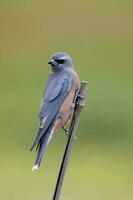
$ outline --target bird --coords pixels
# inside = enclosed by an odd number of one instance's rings
[[[62,128],[63,129],[68,133],[67,129],[65,127],[71,116],[73,110],[75,106],[76,101],[80,87],[80,80],[78,75],[74,69],[73,61],[72,60],[71,56],[67,53],[62,52],[53,53],[48,62],[50,66],[50,70],[43,93],[41,104],[38,116],[39,118],[39,127],[30,149],[31,151],[36,145],[36,151],[37,153],[34,165],[33,166],[32,171],[37,170],[39,167],[44,153],[50,141],[53,136],[58,130]]]

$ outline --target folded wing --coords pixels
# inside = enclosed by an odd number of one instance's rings
[[[50,75],[48,80],[46,88],[43,96],[39,114],[40,122],[40,126],[31,146],[31,151],[37,144],[38,146],[39,142],[44,135],[49,134],[49,128],[51,128],[55,120],[61,105],[63,105],[62,104],[70,89],[72,84],[72,81],[70,76],[66,74],[65,74],[58,78],[57,77],[55,78]],[[50,137],[46,137],[44,138],[48,138]],[[46,140],[45,143],[47,144]]]

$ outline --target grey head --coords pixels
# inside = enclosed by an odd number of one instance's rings
[[[64,69],[73,68],[73,64],[72,59],[67,53],[60,52],[54,53],[51,57],[49,62],[47,63],[51,65],[52,72],[53,71],[58,71]]]

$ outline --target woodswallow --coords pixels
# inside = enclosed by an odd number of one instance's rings
[[[38,169],[40,165],[42,157],[54,133],[62,127],[65,131],[66,129],[64,127],[69,119],[75,105],[76,99],[80,86],[80,81],[78,76],[76,72],[74,71],[72,59],[67,53],[57,52],[59,53],[54,53],[51,57],[48,63],[51,67],[51,68],[46,85],[45,89],[44,90],[41,104],[39,113],[40,125],[37,133],[34,139],[30,149],[31,150],[36,146],[37,150],[37,154],[36,158],[35,163],[32,169],[33,171]]]

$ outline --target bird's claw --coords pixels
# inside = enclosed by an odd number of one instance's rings
[[[65,132],[66,135],[69,136],[70,136],[70,134],[69,130],[64,127],[62,127]],[[77,140],[77,137],[75,135],[74,139]]]
[[[85,98],[81,95],[79,94],[76,96],[82,99],[83,99]]]
[[[64,133],[68,136],[70,136],[70,133],[66,132]],[[74,139],[77,140],[77,137],[75,135]]]

